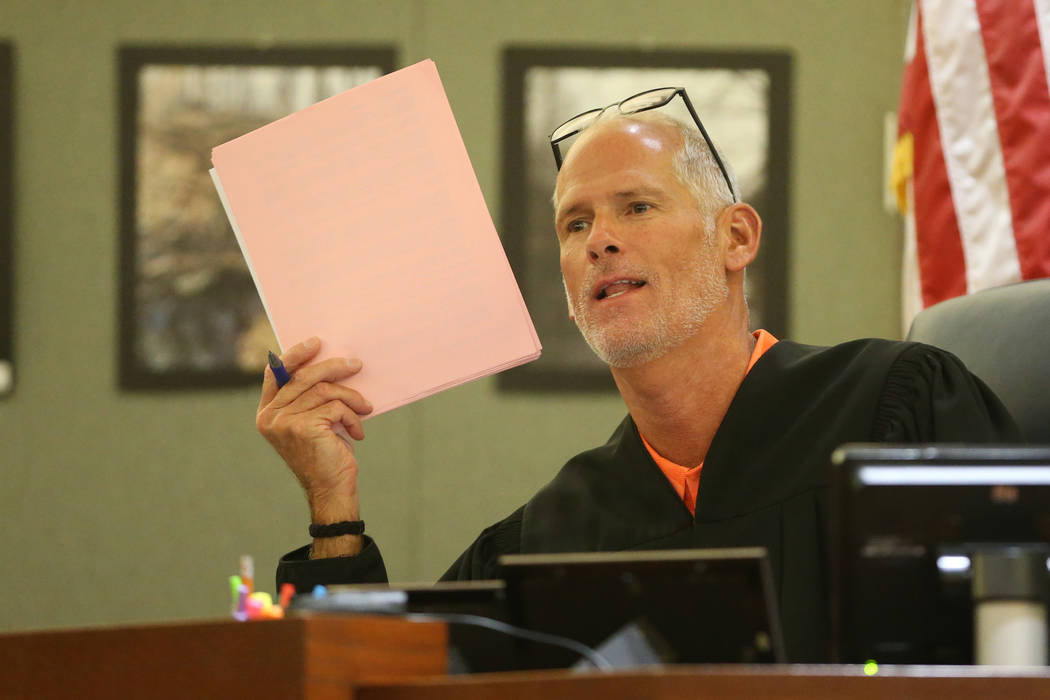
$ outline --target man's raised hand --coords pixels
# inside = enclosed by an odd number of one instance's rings
[[[321,340],[313,338],[288,349],[280,358],[293,379],[279,389],[271,370],[266,369],[256,419],[256,427],[284,460],[304,489],[311,508],[312,521],[317,524],[360,519],[356,479],[358,466],[351,443],[344,440],[336,432],[341,425],[353,440],[364,440],[364,430],[360,416],[370,413],[373,407],[360,393],[337,383],[361,371],[361,362],[355,359],[333,358],[311,365],[306,365],[320,350]]]

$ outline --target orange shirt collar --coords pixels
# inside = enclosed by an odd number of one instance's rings
[[[767,331],[763,329],[759,329],[752,334],[756,339],[756,343],[748,363],[745,374],[749,373],[758,360],[779,340]]]

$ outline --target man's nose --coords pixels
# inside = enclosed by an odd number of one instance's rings
[[[597,217],[594,221],[587,243],[588,258],[595,262],[606,256],[619,253],[622,245],[608,221],[601,217]]]

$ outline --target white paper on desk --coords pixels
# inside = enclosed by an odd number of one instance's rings
[[[346,382],[374,403],[373,416],[442,390],[536,359],[541,347],[492,222],[433,61],[427,60],[337,95],[212,149],[213,177],[281,347],[318,335],[324,342],[318,361],[336,356],[361,358],[364,370]]]

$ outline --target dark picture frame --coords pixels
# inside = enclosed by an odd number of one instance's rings
[[[8,42],[0,42],[0,399],[13,393],[15,384],[14,361],[14,250],[13,238],[14,220],[14,46]]]
[[[209,175],[211,148],[327,97],[394,70],[398,54],[393,46],[225,47],[206,46],[120,46],[117,51],[119,74],[119,135],[120,206],[119,385],[126,390],[186,389],[241,386],[259,383],[268,348],[277,349],[266,315]]]
[[[605,106],[647,89],[669,86],[684,86],[706,128],[737,173],[744,200],[755,204],[764,222],[761,252],[745,278],[753,324],[782,338],[789,326],[788,310],[789,198],[791,55],[782,51],[714,52],[706,51],[560,47],[510,47],[503,50],[503,107],[502,232],[504,245],[545,351],[541,359],[499,375],[502,391],[615,391],[608,368],[594,356],[569,318],[558,265],[558,252],[550,200],[557,172],[547,136],[562,121],[591,108]]]

